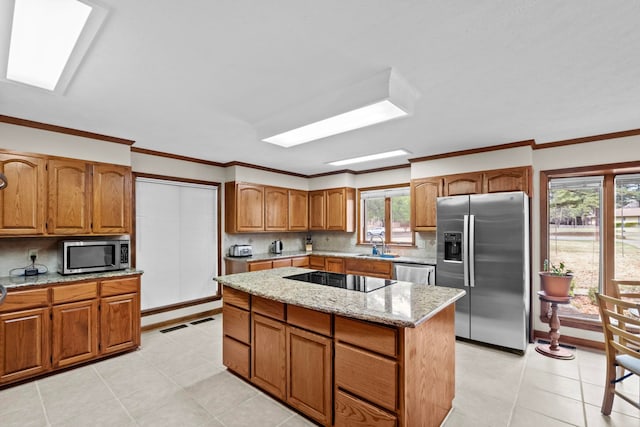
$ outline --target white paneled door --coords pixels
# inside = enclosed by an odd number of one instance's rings
[[[141,302],[142,310],[166,306],[214,295],[217,288],[212,280],[217,274],[217,229],[217,187],[138,177],[136,181],[136,268],[143,270]]]

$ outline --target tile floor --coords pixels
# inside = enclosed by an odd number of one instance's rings
[[[138,351],[0,391],[0,426],[212,426],[289,426],[308,426],[313,425],[293,411],[271,399],[261,392],[227,372],[221,363],[221,314],[214,320],[164,334],[157,331],[145,332],[142,337],[142,348]],[[614,400],[614,411],[610,417],[603,417],[600,412],[604,375],[604,354],[580,349],[576,351],[576,359],[571,361],[552,360],[536,353],[532,344],[524,357],[476,345],[458,342],[456,349],[456,397],[453,410],[445,422],[445,427],[460,426],[640,426],[640,412],[620,399]],[[640,391],[638,377],[625,380],[624,388],[637,397]]]

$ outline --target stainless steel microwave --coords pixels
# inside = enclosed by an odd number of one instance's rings
[[[59,242],[58,253],[58,272],[64,275],[71,274],[110,271],[125,269],[129,267],[129,257],[130,241],[127,239],[114,239],[112,240],[85,240],[81,241],[77,240],[73,241],[67,240]]]

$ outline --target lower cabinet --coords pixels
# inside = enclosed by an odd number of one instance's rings
[[[52,357],[53,367],[58,368],[92,359],[98,356],[98,302],[95,298],[88,301],[75,302],[53,306],[52,311],[53,326],[52,333],[53,352]]]
[[[8,383],[49,371],[51,366],[50,361],[51,354],[50,345],[50,311],[49,307],[32,309],[0,314],[0,384]]]
[[[291,326],[286,326],[287,370],[286,374],[287,382],[287,403],[299,410],[323,425],[331,425],[332,419],[332,339]]]
[[[285,400],[286,390],[286,355],[285,324],[281,322],[253,313],[252,314],[251,381],[266,391],[282,400]]]
[[[54,370],[93,360],[102,356],[136,348],[140,343],[140,308],[139,295],[140,277],[136,276],[98,281],[87,281],[56,285],[23,291],[10,291],[0,309],[0,385],[39,375]]]

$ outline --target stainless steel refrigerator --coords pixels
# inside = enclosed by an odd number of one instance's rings
[[[440,197],[437,201],[437,254],[436,285],[463,289],[468,293],[456,303],[455,327],[457,336],[521,351],[526,349],[529,333],[530,286],[529,231],[529,198],[522,192],[511,192],[460,196]]]

